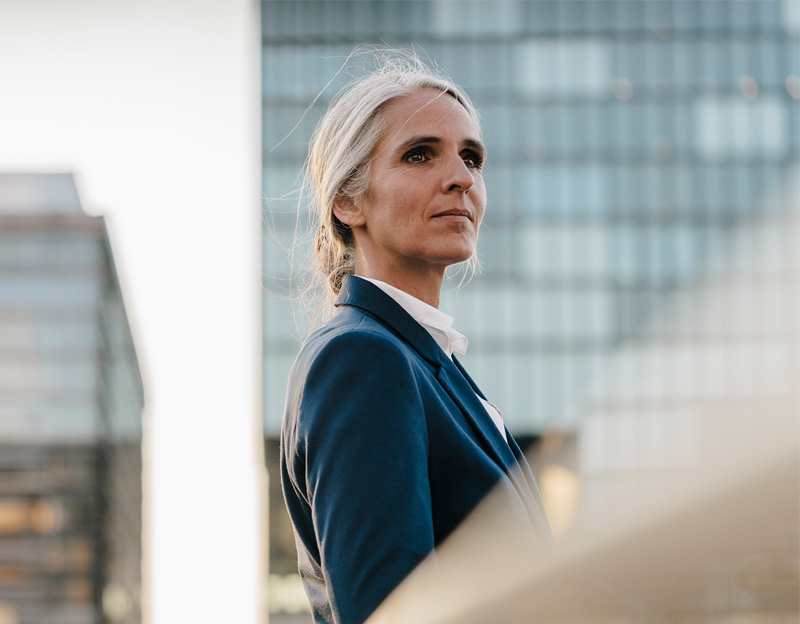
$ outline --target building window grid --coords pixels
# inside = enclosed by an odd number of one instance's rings
[[[535,167],[559,162],[570,167],[585,161],[607,173],[608,200],[605,212],[573,214],[554,209],[550,215],[526,214],[524,201],[512,200],[497,206],[493,215],[487,215],[486,225],[506,231],[526,223],[554,222],[583,227],[581,223],[596,222],[611,230],[618,224],[632,224],[644,242],[648,239],[657,252],[644,261],[644,270],[638,279],[620,281],[612,271],[588,281],[616,294],[618,324],[614,338],[601,344],[552,340],[536,341],[519,335],[514,352],[530,353],[543,347],[567,356],[588,348],[594,356],[633,337],[651,315],[648,311],[660,309],[676,290],[701,275],[702,257],[712,255],[722,232],[729,231],[740,219],[750,218],[750,213],[736,206],[736,197],[756,195],[758,189],[772,186],[768,180],[777,170],[797,161],[798,143],[796,132],[789,132],[787,149],[779,160],[751,154],[718,162],[704,162],[687,144],[662,146],[666,154],[632,154],[620,141],[620,131],[628,129],[630,107],[641,107],[644,128],[671,128],[676,105],[683,107],[694,95],[709,92],[742,96],[729,67],[735,56],[726,52],[738,43],[763,51],[754,62],[747,53],[742,57],[756,63],[753,74],[765,74],[765,45],[774,46],[782,67],[789,67],[789,51],[795,41],[770,14],[761,13],[762,20],[743,20],[744,13],[752,17],[758,11],[757,3],[750,3],[745,13],[737,7],[732,24],[729,15],[704,10],[701,28],[684,16],[687,29],[673,23],[686,8],[668,3],[651,8],[630,23],[620,24],[621,7],[615,4],[617,18],[605,29],[591,30],[591,37],[608,40],[619,54],[624,45],[643,50],[642,80],[634,83],[635,98],[628,102],[617,102],[610,91],[602,97],[568,99],[554,97],[544,100],[496,84],[489,99],[475,75],[453,73],[456,80],[471,86],[470,93],[480,108],[498,105],[501,110],[536,110],[549,105],[560,115],[568,115],[565,111],[590,109],[597,117],[586,125],[596,129],[604,108],[612,114],[601,127],[610,128],[608,146],[600,140],[576,150],[559,150],[558,140],[538,159],[529,158],[523,145],[498,145],[490,163],[499,167],[525,159]],[[430,33],[425,37],[416,32],[413,38],[423,49],[439,51],[439,59],[451,56],[441,51],[459,48],[467,58],[479,57],[483,50],[493,50],[495,55],[512,54],[515,46],[534,37],[574,35],[585,38],[590,28],[564,31],[556,24],[550,32],[522,29],[500,36],[490,34],[459,36],[456,41]],[[630,180],[633,162],[641,163],[644,156],[647,160],[646,178],[644,189],[667,188],[677,179],[681,188],[690,183],[708,199],[666,214],[649,204],[629,204],[629,211],[619,209]],[[557,292],[588,280],[551,274],[547,281],[519,276],[519,262],[500,263],[490,277],[532,292]],[[680,248],[694,248],[698,266],[682,275],[664,276],[661,268],[670,266]],[[299,171],[306,148],[301,139],[290,149],[265,152],[264,167],[268,173],[273,162],[292,160]],[[689,84],[677,84],[682,71],[676,61],[693,48],[703,49],[697,72]],[[789,130],[797,126],[796,107],[781,84],[766,80],[759,96],[774,92],[786,103]],[[307,104],[309,99],[274,96],[264,98],[265,120],[274,108],[295,110]],[[333,46],[339,51],[365,39],[357,34],[353,37],[320,37],[314,40],[316,54]],[[474,335],[470,356],[476,363],[499,342],[492,335]],[[273,352],[282,359],[292,351],[291,342],[265,336],[265,352],[268,360]],[[266,54],[303,40],[299,37],[264,36]],[[286,377],[268,375],[265,381],[268,392],[282,396]],[[682,222],[686,228],[669,236],[661,235],[658,227]],[[569,371],[558,379],[564,396]],[[564,185],[559,185],[556,198],[563,205]],[[324,93],[315,108],[323,110],[327,97]],[[309,128],[319,113],[313,112],[307,118]],[[515,259],[520,249],[512,243],[510,252]],[[683,142],[690,141],[691,131],[683,131]],[[660,73],[662,61],[666,61],[666,74]],[[561,15],[556,4],[548,8]],[[556,134],[563,144],[564,130]],[[714,229],[721,233],[706,238]],[[270,319],[265,311],[265,328]],[[673,180],[667,170],[676,171]],[[264,245],[272,244],[268,234]],[[398,40],[405,36],[395,30]],[[563,124],[569,134],[570,123]],[[568,369],[569,363],[556,368]]]
[[[380,33],[408,40],[417,37],[434,38],[445,33],[451,38],[514,35],[521,32],[538,35],[589,34],[599,33],[618,34],[655,33],[662,37],[680,33],[702,33],[706,35],[725,35],[759,30],[775,34],[785,32],[783,8],[780,0],[738,0],[734,2],[674,2],[667,0],[651,0],[644,2],[595,0],[560,3],[556,0],[506,1],[499,5],[489,2],[460,1],[428,2],[421,0],[370,3],[337,0],[306,2],[293,8],[290,1],[268,0],[262,3],[262,33],[268,42],[304,37],[325,40],[355,39],[361,41]],[[440,16],[431,11],[442,7],[448,10]]]

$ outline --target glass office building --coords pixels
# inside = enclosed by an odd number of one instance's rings
[[[797,180],[800,161],[800,3],[780,0],[651,1],[339,1],[293,2],[276,0],[262,2],[263,98],[264,283],[268,291],[285,293],[291,268],[286,252],[295,239],[300,173],[312,127],[349,72],[337,73],[354,47],[363,43],[414,48],[466,88],[480,112],[489,156],[484,173],[489,201],[478,247],[484,271],[461,290],[450,283],[440,305],[471,340],[463,362],[486,394],[499,405],[514,436],[531,439],[546,431],[574,432],[582,427],[582,416],[600,400],[662,407],[674,399],[663,393],[642,394],[624,368],[635,370],[644,364],[632,356],[619,365],[622,382],[610,397],[598,390],[616,353],[630,353],[684,294],[729,269],[726,251],[732,243],[787,250],[781,227],[756,228],[758,241],[741,234],[754,222],[786,223],[784,217],[797,211]],[[305,322],[284,298],[264,297],[264,423],[271,473],[277,476],[277,444],[286,380]],[[292,572],[291,539],[272,538],[272,571]],[[276,536],[289,527],[273,476],[272,529]],[[747,254],[737,256],[742,275],[751,270]],[[731,301],[730,306],[753,308],[748,299]],[[699,334],[682,335],[693,345]]]
[[[143,387],[103,217],[90,217],[82,212],[72,175],[0,175],[0,621],[18,624],[97,624],[101,622],[135,624],[141,623],[141,456]]]

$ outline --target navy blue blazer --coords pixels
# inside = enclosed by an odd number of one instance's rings
[[[450,360],[426,330],[389,296],[367,281],[347,275],[337,301],[337,314],[307,339],[291,371],[281,438],[281,477],[285,500],[294,528],[298,554],[298,567],[317,623],[362,623],[406,576],[449,535],[493,488],[501,486],[509,507],[497,513],[522,513],[536,542],[547,543],[552,539],[536,484],[524,456],[509,433],[507,443],[477,397],[481,392],[456,360]]]

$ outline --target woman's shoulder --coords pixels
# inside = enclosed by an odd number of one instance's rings
[[[419,378],[425,375],[424,362],[414,349],[387,327],[371,316],[365,315],[356,322],[340,322],[328,323],[309,335],[290,373],[287,394],[285,428],[292,431],[302,419],[309,428],[319,419],[327,420],[335,404],[337,413],[357,395],[376,404],[392,392],[417,396]]]
[[[409,357],[413,352],[410,346],[390,329],[369,314],[348,315],[340,314],[324,325],[312,332],[305,341],[297,358],[298,362],[312,362],[323,355],[335,355],[339,358],[357,357],[361,354],[369,353],[371,358],[377,355],[384,357]]]

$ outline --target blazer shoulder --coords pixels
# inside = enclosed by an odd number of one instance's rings
[[[290,374],[283,426],[283,436],[289,446],[296,447],[301,436],[298,427],[308,431],[321,422],[337,420],[343,423],[348,420],[341,415],[355,405],[362,405],[350,415],[358,421],[370,411],[363,406],[385,409],[387,405],[410,405],[420,400],[419,381],[424,374],[425,362],[409,345],[380,323],[365,315],[355,324],[329,324],[311,334],[297,358]],[[401,401],[397,395],[404,395]]]
[[[397,334],[369,314],[355,311],[355,313],[338,315],[327,324],[313,332],[304,343],[295,363],[295,368],[306,369],[322,356],[334,356],[343,363],[354,358],[361,359],[368,354],[371,360],[376,354],[391,360],[400,357],[404,359],[415,357],[415,351]]]

